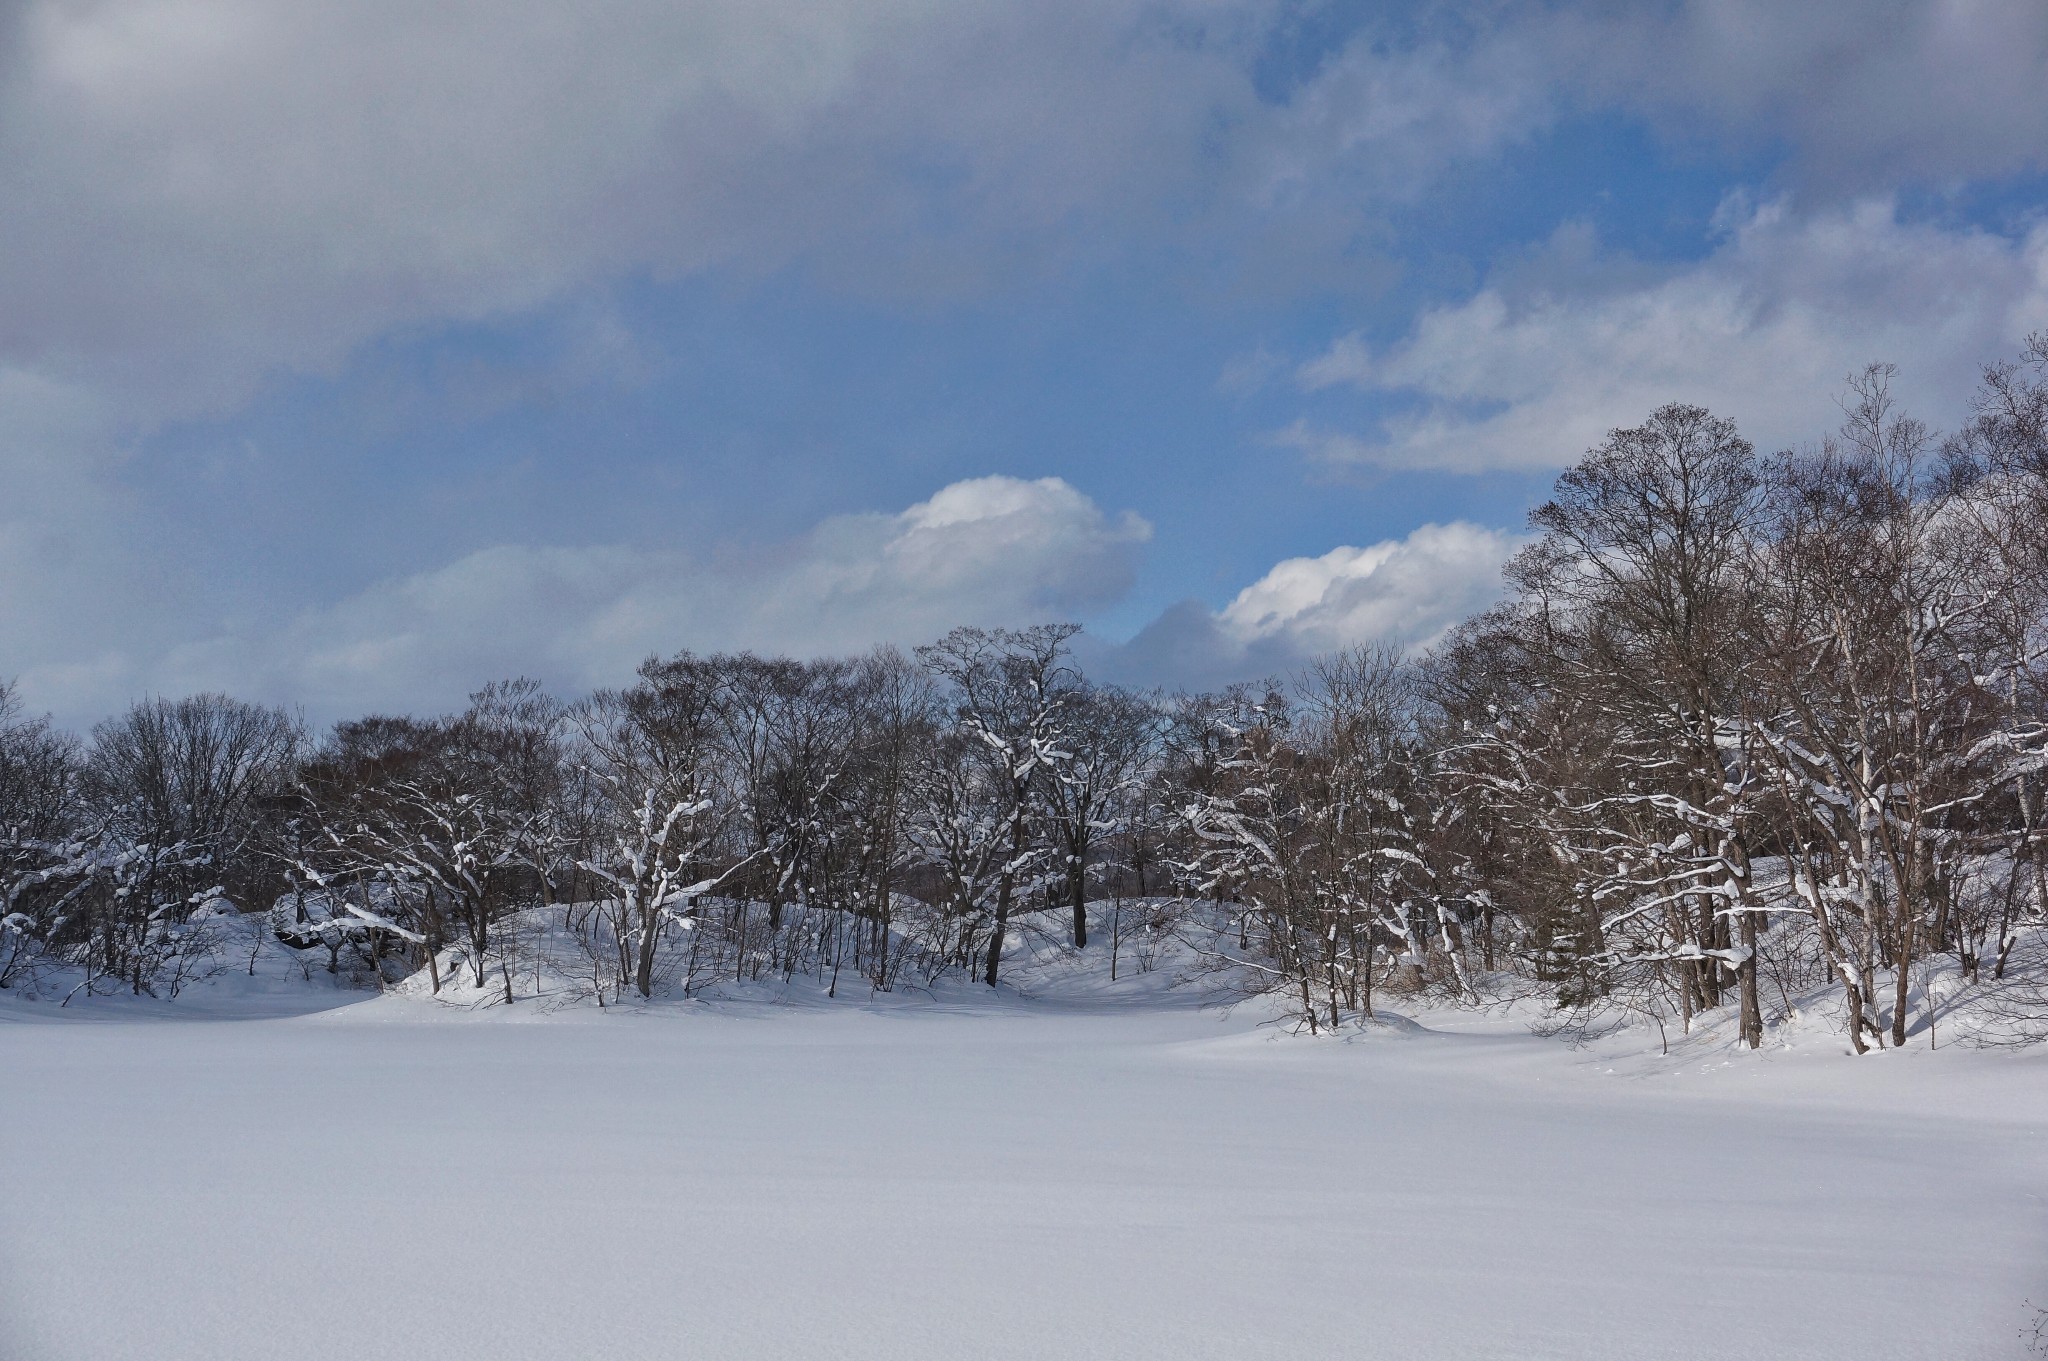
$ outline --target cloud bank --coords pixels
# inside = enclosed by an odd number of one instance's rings
[[[1803,194],[1884,192],[1904,177],[1942,185],[2048,167],[2048,11],[2028,0],[1872,3],[1850,24],[1828,7],[1734,0],[1617,9],[1603,4],[1432,6],[1332,25],[1330,50],[1284,80],[1269,77],[1301,17],[1270,0],[700,0],[594,0],[573,10],[520,0],[485,7],[383,0],[27,0],[0,15],[0,362],[95,384],[138,420],[232,405],[277,368],[326,372],[360,343],[398,328],[489,318],[638,270],[670,278],[718,267],[757,274],[795,265],[854,292],[949,297],[1165,235],[1208,256],[1234,240],[1260,278],[1300,265],[1330,279],[1361,246],[1386,241],[1386,212],[1421,198],[1444,174],[1540,136],[1568,117],[1608,108],[1653,121],[1672,139],[1782,143]]]
[[[1273,344],[1297,357],[1302,416],[1271,436],[1327,465],[1472,472],[1563,467],[1606,430],[1677,397],[1727,410],[1763,445],[1809,438],[1834,420],[1827,394],[1869,359],[1898,361],[1908,402],[1945,422],[1974,370],[2048,321],[2048,232],[2038,212],[1972,211],[1969,188],[1999,190],[2048,169],[2048,10],[2033,0],[1874,0],[1856,12],[1759,0],[1694,0],[1647,6],[1501,0],[1357,10],[1252,0],[601,0],[575,7],[354,0],[23,0],[0,8],[0,664],[60,713],[91,717],[144,690],[213,685],[325,707],[430,706],[488,674],[544,667],[570,685],[614,676],[649,648],[751,646],[823,651],[1100,606],[1127,591],[1146,528],[1056,481],[968,480],[900,513],[841,514],[774,543],[499,544],[356,590],[272,590],[230,533],[190,540],[132,473],[166,425],[239,411],[287,375],[336,375],[368,347],[449,331],[589,305],[645,281],[704,280],[739,291],[766,280],[903,317],[1130,266],[1172,272],[1176,297],[1302,298],[1312,333]],[[1375,632],[1417,642],[1493,590],[1510,535],[1450,523],[1282,564],[1222,608],[1180,605],[1110,655],[1136,675],[1193,681],[1273,665]],[[1702,258],[1675,264],[1626,259],[1575,227],[1438,268],[1403,225],[1444,183],[1605,119],[1738,180]],[[626,364],[638,338],[623,331],[592,350],[596,371]],[[1430,278],[1395,317],[1375,312],[1387,289],[1419,273]],[[1316,402],[1361,396],[1374,417],[1336,420]],[[1177,451],[1155,452],[1160,477],[1186,475]]]
[[[2016,352],[2025,334],[2048,326],[2048,225],[2018,237],[1905,222],[1889,201],[1866,201],[1825,213],[1799,217],[1777,202],[1747,211],[1736,201],[1719,247],[1702,261],[1641,283],[1642,267],[1626,260],[1557,258],[1586,254],[1588,244],[1568,232],[1524,271],[1534,279],[1485,287],[1463,302],[1424,311],[1405,340],[1377,352],[1355,334],[1340,338],[1296,375],[1307,391],[1344,386],[1399,399],[1406,407],[1371,434],[1331,429],[1303,419],[1273,437],[1326,463],[1462,471],[1561,467],[1574,461],[1611,427],[1633,424],[1664,401],[1691,401],[1737,417],[1751,439],[1765,447],[1813,439],[1840,419],[1831,402],[1847,374],[1877,360],[1902,366],[1901,396],[1937,423],[1958,418],[1981,362]],[[1563,288],[1546,275],[1569,271],[1577,287]]]
[[[156,650],[110,651],[93,664],[31,668],[20,678],[26,699],[82,726],[137,694],[218,690],[302,706],[317,722],[369,711],[445,710],[490,678],[534,674],[564,694],[625,681],[649,653],[746,649],[802,656],[849,654],[883,642],[913,647],[961,624],[1008,626],[1083,616],[1127,597],[1152,527],[1130,511],[1112,515],[1063,480],[992,476],[955,483],[899,512],[831,516],[794,540],[740,549],[614,545],[493,547],[290,617]],[[1500,565],[1522,540],[1515,535],[1455,522],[1425,525],[1401,539],[1280,562],[1218,610],[1190,600],[1172,607],[1128,642],[1093,635],[1081,641],[1083,663],[1105,679],[1168,687],[1212,685],[1291,670],[1318,653],[1372,641],[1420,648],[1500,594]]]
[[[1064,481],[987,477],[955,483],[901,512],[831,516],[796,540],[739,550],[667,546],[496,547],[470,554],[435,570],[383,582],[330,606],[304,612],[279,628],[183,645],[143,665],[157,686],[169,689],[222,688],[269,698],[296,698],[324,717],[377,708],[447,707],[487,679],[530,673],[566,690],[620,683],[652,651],[746,649],[810,656],[859,651],[879,642],[919,644],[960,623],[997,625],[1071,616],[1124,595],[1151,527],[1135,514],[1109,515]]]

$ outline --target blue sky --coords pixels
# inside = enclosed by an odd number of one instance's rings
[[[951,624],[1082,618],[1095,668],[1143,684],[1199,685],[1294,665],[1317,650],[1382,637],[1414,646],[1492,598],[1529,506],[1593,438],[1667,400],[1703,401],[1769,447],[1819,436],[1849,369],[1891,359],[1915,408],[1939,425],[1961,416],[1975,370],[2048,325],[2048,10],[2034,3],[1419,4],[746,0],[554,6],[31,0],[0,17],[0,655],[31,703],[81,725],[139,695],[212,688],[303,706],[311,716],[448,706],[491,677],[524,670],[566,691],[621,680],[646,652],[741,647],[809,653],[927,639]]]

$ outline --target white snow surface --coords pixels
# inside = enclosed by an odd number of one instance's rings
[[[285,1358],[1180,1358],[1996,1358],[2027,1356],[2037,1304],[2048,1304],[2048,1054],[1923,1047],[1853,1059],[1818,1026],[1746,1055],[1708,1038],[1660,1057],[1639,1032],[1576,1050],[1530,1033],[1524,1016],[1403,1007],[1382,1027],[1338,1039],[1291,1034],[1257,1008],[1205,1009],[1164,970],[1108,981],[1095,952],[1015,961],[1016,986],[826,1000],[805,985],[714,1001],[615,1008],[453,1007],[406,992],[379,997],[225,979],[169,1002],[0,1003],[0,1355],[11,1361]]]

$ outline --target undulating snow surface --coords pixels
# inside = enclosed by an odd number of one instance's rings
[[[1704,1046],[1666,1060],[1634,1038],[1576,1052],[1511,1020],[1444,1011],[1343,1041],[1285,1034],[1250,1011],[1206,1012],[1150,974],[1113,986],[1086,970],[1023,975],[1035,996],[986,999],[962,984],[930,997],[563,1010],[459,1010],[401,995],[281,1016],[277,997],[139,1007],[0,1006],[0,1167],[0,1355],[12,1361],[434,1357],[977,1358],[1984,1358],[2025,1356],[2033,1303],[2048,1303],[2048,1066],[2026,1053],[1908,1051],[1852,1061],[1821,1035],[1753,1057]]]

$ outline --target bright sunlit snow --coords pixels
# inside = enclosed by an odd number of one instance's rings
[[[1841,1038],[1818,1028],[1757,1057],[1706,1044],[1658,1058],[1642,1034],[1576,1052],[1509,1017],[1438,1011],[1340,1040],[1291,1034],[1246,1006],[1224,1015],[1128,964],[1122,982],[1056,960],[1017,973],[1023,992],[949,983],[937,994],[826,1002],[813,993],[625,1009],[455,1008],[414,996],[331,993],[332,1010],[290,1015],[309,995],[199,987],[175,1004],[9,1005],[0,1032],[9,1096],[0,1144],[11,1186],[0,1202],[0,1281],[11,1361],[153,1358],[874,1357],[1898,1358],[2023,1356],[2034,1302],[2047,1297],[2048,1088],[2039,1056],[1957,1048],[1843,1058]]]

